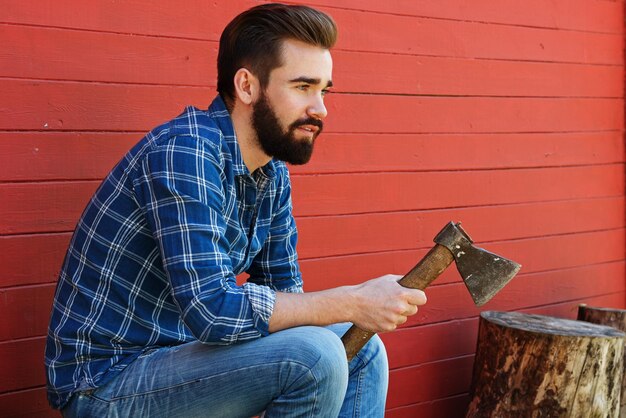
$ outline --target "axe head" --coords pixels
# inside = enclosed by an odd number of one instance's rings
[[[481,306],[487,302],[511,280],[521,268],[520,264],[475,246],[467,233],[461,228],[460,223],[451,222],[433,239],[436,243],[444,246],[450,250],[455,260],[457,268],[476,305]]]

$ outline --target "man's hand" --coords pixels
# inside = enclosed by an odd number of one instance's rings
[[[355,303],[352,322],[360,328],[367,331],[378,332],[393,331],[397,326],[406,322],[409,316],[416,314],[419,306],[424,305],[427,301],[425,293],[421,290],[405,288],[397,283],[403,276],[389,274],[366,282],[355,287],[352,293]]]
[[[277,293],[276,302],[269,326],[270,332],[301,325],[314,325],[323,326],[340,322],[352,322],[364,330],[376,332],[393,331],[397,326],[406,322],[408,317],[418,312],[418,306],[426,304],[426,296],[422,290],[405,288],[397,283],[402,277],[398,275],[386,275],[355,286],[346,286],[310,293]]]

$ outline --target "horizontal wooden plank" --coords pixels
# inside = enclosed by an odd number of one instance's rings
[[[179,85],[216,86],[216,64],[218,43],[214,41],[207,41],[139,36],[131,34],[122,34],[66,30],[54,28],[6,25],[0,24],[0,37],[6,46],[3,54],[0,58],[0,75],[6,77],[86,81]]]
[[[447,397],[467,391],[471,382],[474,355],[454,359],[431,363],[390,371],[387,404],[388,409],[420,402]]]
[[[0,356],[3,366],[0,370],[0,393],[19,390],[47,384],[46,383],[45,370],[43,363],[45,346],[45,337],[40,337],[36,338],[0,343]]]
[[[46,285],[22,287],[10,289],[0,289],[0,311],[4,313],[0,318],[0,341],[12,340],[46,335],[48,326],[55,287],[55,284],[46,284]]]
[[[613,197],[623,196],[624,185],[624,164],[617,165],[493,171],[401,173],[389,173],[312,176],[294,176],[293,181],[294,214],[298,216],[338,215],[400,211],[411,211],[447,208]],[[38,232],[54,232],[71,230],[100,181],[81,181],[77,182],[12,183],[0,184],[0,233],[10,234]]]
[[[188,8],[176,7],[168,3],[156,4],[148,9],[140,0],[126,1],[113,7],[104,0],[91,1],[86,3],[67,0],[59,1],[47,0],[39,2],[39,8],[30,8],[23,4],[4,0],[0,3],[6,12],[2,18],[3,22],[21,23],[86,29],[100,31],[111,31],[185,37],[207,37],[217,40],[222,29],[233,16],[257,3],[250,0],[237,0],[215,4],[194,0],[190,1]],[[435,18],[561,29],[615,33],[623,33],[623,1],[612,1],[562,0],[546,3],[541,0],[527,1],[523,3],[513,0],[500,1],[495,4],[489,0],[474,1],[469,5],[461,0],[451,0],[444,2],[433,0],[414,2],[409,1],[379,2],[375,0],[343,0],[340,5],[331,0],[312,0],[305,3],[314,6],[327,6],[330,14],[334,13],[332,7],[337,7],[375,12]],[[288,3],[302,3],[296,0]],[[120,15],[128,18],[119,19]]]
[[[0,75],[6,77],[99,82],[205,86],[213,88],[216,84],[217,42],[169,38],[146,37],[123,34],[76,31],[53,28],[6,25],[0,25],[0,38],[5,41],[4,53],[0,58]],[[624,89],[623,66],[614,66],[462,59],[439,57],[372,53],[337,50],[333,52],[334,64],[334,91],[345,92],[427,95],[456,95],[546,97],[622,97]],[[379,64],[385,62],[385,71],[381,73]]]
[[[116,131],[147,131],[181,113],[186,105],[194,105],[201,108],[207,108],[216,93],[212,89],[199,87],[180,87],[116,85],[67,82],[8,80],[0,80],[0,87],[5,99],[0,104],[0,130],[93,130]]]
[[[62,234],[23,235],[4,237],[0,236],[0,253],[3,261],[0,265],[0,288],[13,286],[39,284],[56,282],[70,239],[70,233]]]
[[[517,261],[522,264],[524,273],[531,273],[584,266],[624,260],[626,244],[626,236],[623,228],[611,230],[551,236],[537,238],[498,242],[492,242],[482,245],[485,249]],[[426,255],[429,248],[411,250],[376,252],[334,257],[306,259],[300,262],[306,291],[315,291],[342,285],[355,285],[370,279],[387,274],[405,274]],[[437,285],[461,281],[455,268],[449,268],[432,284]],[[435,244],[430,242],[429,247]]]
[[[526,98],[432,97],[357,95],[345,95],[337,94],[327,101],[329,115],[327,120],[328,130],[332,132],[361,133],[380,133],[384,132],[405,133],[453,133],[550,132],[595,131],[602,130],[621,130],[624,124],[623,107],[623,99],[554,99]]]
[[[618,196],[624,195],[625,182],[623,163],[614,165],[537,169],[438,172],[341,174],[310,176],[292,176],[294,213],[298,216],[308,216],[419,210],[446,207],[474,206]]]
[[[621,34],[603,34],[473,22],[465,18],[461,21],[435,19],[402,15],[322,7],[331,14],[339,26],[341,33],[337,47],[340,49],[464,57],[574,62],[603,64],[607,63],[621,65],[623,42]],[[103,0],[84,5],[66,0],[59,4],[55,2],[44,2],[34,10],[20,4],[2,4],[6,13],[2,21],[10,23],[22,23],[103,31],[161,36],[217,40],[223,28],[232,17],[249,6],[258,3],[249,1],[204,4],[197,0],[183,8],[161,5],[147,8],[139,1],[116,4],[114,8]],[[578,9],[578,15],[589,12]],[[619,18],[619,14],[610,20],[614,22]],[[525,8],[529,14],[533,9]],[[439,7],[446,10],[452,7]]]
[[[491,59],[586,63],[623,65],[624,40],[620,34],[605,34],[587,33],[572,31],[487,24],[468,21],[463,22],[348,10],[327,8],[342,30],[337,46],[341,49],[423,55]]]
[[[447,170],[538,167],[625,162],[623,132],[610,132],[579,133],[501,134],[461,134],[457,135],[437,134],[322,134],[318,139],[315,152],[309,164],[289,167],[292,174],[346,172]]]
[[[332,53],[334,61],[333,72],[333,91],[420,95],[505,96],[538,97],[623,97],[623,66],[610,66],[514,61],[504,61],[485,59],[471,59],[343,51],[338,50]]]
[[[486,249],[516,260],[523,264],[525,273],[553,270],[623,260],[626,246],[626,236],[623,228],[603,231],[598,231],[501,242],[493,242],[485,245]],[[304,259],[300,264],[305,281],[305,291],[317,291],[341,285],[354,285],[369,279],[391,273],[403,274],[412,268],[427,252],[427,248],[399,251],[389,251],[323,258]],[[0,287],[6,287],[35,284],[52,283],[56,281],[70,238],[70,233],[59,233],[0,237],[0,254],[4,254],[5,263],[0,264]],[[448,269],[437,280],[434,285],[460,281],[455,269]]]
[[[482,22],[561,29],[615,33],[623,33],[623,1],[616,1],[560,0],[547,3],[541,0],[532,0],[521,2],[514,0],[506,0],[495,2],[488,0],[474,0],[469,4],[462,0],[446,0],[404,1],[382,2],[375,0],[343,0],[340,5],[334,0],[310,0],[306,4],[317,6],[337,7],[375,12],[467,21]]]
[[[436,134],[432,135],[408,134],[341,134],[325,133],[320,136],[311,162],[301,166],[290,166],[292,175],[315,173],[336,173],[397,171],[456,170],[473,169],[520,168],[621,163],[625,162],[623,132],[614,132],[531,134],[497,134],[489,135],[467,134],[456,135]],[[63,180],[67,179],[80,180],[102,179],[124,154],[142,137],[141,133],[59,132],[0,132],[0,181]]]
[[[49,232],[72,231],[82,212],[89,200],[101,181],[90,181],[92,182],[46,183],[9,183],[0,185],[0,214],[9,216],[0,223],[0,234],[11,234],[41,232]]]
[[[387,351],[390,369],[409,367],[420,364],[444,360],[469,355],[474,353],[478,330],[478,317],[473,317],[465,319],[446,322],[414,326],[409,328],[401,328],[394,331],[380,334]]]
[[[426,211],[301,218],[297,220],[299,235],[298,250],[301,258],[307,258],[366,253],[377,251],[402,250],[418,248],[431,248],[433,238],[449,220],[462,221],[466,230],[479,242],[539,237],[543,236],[618,228],[624,227],[624,198],[608,198],[576,201],[540,203]]]
[[[138,133],[109,133],[91,132],[87,133],[75,132],[60,133],[52,132],[5,132],[0,134],[0,163],[4,167],[0,174],[0,181],[49,180],[85,180],[102,179],[122,157],[144,134]]]
[[[448,418],[461,417],[465,416],[465,412],[470,401],[468,393],[460,394],[436,400],[431,400],[424,402],[398,407],[391,409],[387,409],[385,413],[385,418]],[[422,385],[413,383],[418,390]],[[432,380],[427,383],[431,384]]]
[[[242,11],[257,4],[255,0],[238,0],[223,2],[207,2],[200,0],[191,0],[183,7],[167,2],[154,3],[149,8],[142,0],[133,0],[112,4],[106,0],[96,0],[88,2],[80,2],[73,0],[45,0],[38,3],[38,7],[32,7],[27,3],[15,2],[8,0],[0,0],[3,12],[0,22],[81,29],[95,31],[116,32],[129,34],[218,40],[223,29],[229,21]]]
[[[17,392],[6,393],[0,395],[0,408],[3,417],[9,418],[60,418],[61,414],[50,407],[47,401],[45,388],[41,387]]]
[[[336,94],[327,100],[328,112],[327,131],[347,133],[413,133],[560,132],[621,130],[624,126],[623,99],[541,98],[434,97]],[[6,98],[0,105],[0,130],[93,130],[116,131],[146,131],[180,113],[185,104],[206,108],[213,95],[212,89],[197,87],[176,87],[101,84],[0,79],[0,88]]]
[[[512,205],[479,207],[475,206],[464,208],[465,200],[461,199],[455,200],[455,193],[450,193],[448,199],[421,204],[420,198],[426,201],[426,197],[403,197],[408,203],[394,205],[393,200],[386,208],[377,200],[373,200],[369,208],[366,202],[341,202],[345,211],[351,210],[365,214],[347,216],[335,216],[340,210],[339,200],[332,202],[332,211],[314,201],[299,205],[299,198],[311,190],[312,186],[296,193],[295,200],[295,213],[302,215],[332,215],[313,219],[302,217],[299,223],[304,250],[300,250],[302,257],[315,257],[344,254],[346,249],[352,249],[356,252],[367,252],[372,250],[359,251],[352,245],[354,236],[369,239],[361,245],[375,245],[380,242],[368,233],[379,233],[383,236],[393,232],[398,228],[407,231],[417,227],[421,228],[420,219],[443,219],[447,218],[465,219],[482,218],[493,211],[498,216],[522,218],[523,225],[526,210],[535,211],[545,207],[558,208],[565,207],[576,211],[588,207],[593,207],[609,215],[617,216],[616,210],[624,209],[621,202],[607,199],[606,195],[617,195],[614,191],[601,191],[594,195],[593,180],[590,188],[581,195],[576,193],[575,187],[570,196],[559,195],[560,198],[588,197],[593,199],[573,202],[536,202]],[[73,230],[80,215],[100,182],[96,181],[77,182],[17,183],[0,184],[0,234],[23,234],[45,232],[64,232]],[[521,192],[516,196],[512,196],[509,201],[484,199],[476,204],[512,203],[525,200]],[[594,220],[585,221],[585,225],[603,225],[592,229],[608,229],[622,226],[617,224],[607,224],[605,220]],[[623,177],[616,175],[606,180],[611,190],[616,185],[623,184]],[[573,216],[557,209],[556,217],[564,218],[556,223],[573,220]],[[363,228],[362,222],[371,220],[380,223],[378,227],[373,225],[360,231],[353,231],[354,228]],[[346,234],[342,237],[335,236],[332,243],[319,239],[321,231],[322,237],[336,235],[342,231]],[[408,211],[399,213],[365,213],[368,211]],[[332,246],[344,248],[344,252],[328,252]],[[311,254],[310,250],[320,247],[325,251]],[[367,196],[371,189],[362,187],[363,196]],[[413,244],[390,249],[415,248]],[[475,193],[480,193],[480,184],[476,184],[477,189],[470,189]],[[449,187],[449,183],[442,182],[440,189]],[[491,179],[485,187],[492,187],[495,181]],[[311,221],[319,229],[310,230]],[[521,188],[532,194],[534,190],[525,187]],[[536,237],[550,233],[538,231]],[[511,229],[502,224],[502,232]],[[460,179],[471,178],[466,172]],[[381,183],[378,190],[384,190],[385,185]],[[316,208],[307,210],[308,203]],[[477,199],[467,197],[471,202]],[[417,240],[411,235],[408,239]],[[541,187],[548,187],[538,182]]]

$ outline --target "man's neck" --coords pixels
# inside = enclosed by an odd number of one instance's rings
[[[264,166],[272,159],[261,148],[258,141],[256,132],[251,122],[251,109],[247,108],[242,108],[236,105],[231,113],[231,117],[239,147],[240,147],[244,163],[251,174],[260,167]]]

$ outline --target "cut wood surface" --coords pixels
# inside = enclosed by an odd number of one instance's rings
[[[480,314],[477,349],[472,380],[471,402],[466,417],[572,417],[618,417],[619,399],[623,372],[624,333],[610,327],[546,316],[507,312],[487,311]]]

